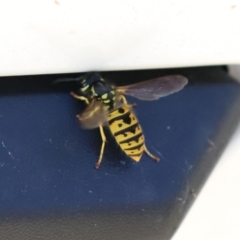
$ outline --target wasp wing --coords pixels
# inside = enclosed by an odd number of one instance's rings
[[[121,94],[127,95],[143,100],[156,100],[160,98],[171,94],[181,90],[188,82],[187,78],[183,76],[179,75],[168,75],[170,76],[166,76],[152,79],[138,83],[125,86],[121,86],[117,87],[117,92]]]
[[[78,115],[77,116],[78,119],[82,128],[91,129],[99,127],[99,125],[104,125],[108,120],[108,111],[104,109],[104,108],[103,104],[95,99],[92,99],[88,106],[87,107],[83,112],[82,114]]]

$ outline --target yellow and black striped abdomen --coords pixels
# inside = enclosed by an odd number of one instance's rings
[[[110,129],[117,142],[123,151],[130,157],[135,161],[139,162],[144,151],[144,145],[145,147],[144,140],[144,136],[142,132],[141,126],[140,126],[136,117],[129,106],[125,105],[123,105],[123,106],[109,113],[109,118],[108,120]]]

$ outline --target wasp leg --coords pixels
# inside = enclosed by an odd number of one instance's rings
[[[160,162],[160,158],[157,157],[150,153],[147,148],[145,144],[144,147],[144,151],[145,151],[147,155],[153,159],[158,162],[159,160]]]
[[[78,95],[73,92],[69,93],[72,94],[70,95],[79,100],[85,101],[86,104],[89,104],[89,101],[86,97]]]
[[[129,105],[126,99],[125,96],[121,95],[121,99],[125,105],[129,107],[130,108],[137,106],[137,104],[136,103],[130,104]]]
[[[103,127],[100,125],[99,127],[102,140],[102,144],[99,158],[98,162],[95,164],[95,168],[98,169],[99,169],[101,164],[104,151],[104,149],[106,141],[106,137],[103,130]]]
[[[120,97],[123,102],[123,103],[127,105],[128,104],[126,99],[122,94]]]

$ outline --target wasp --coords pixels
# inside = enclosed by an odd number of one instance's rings
[[[117,143],[125,153],[128,156],[134,161],[139,162],[144,152],[151,158],[157,161],[161,160],[149,152],[145,144],[145,138],[141,127],[132,109],[137,104],[128,104],[128,103],[124,95],[131,96],[141,100],[156,100],[160,98],[171,94],[181,90],[186,85],[188,81],[186,77],[179,75],[173,75],[160,77],[137,83],[125,86],[115,86],[108,82],[98,73],[88,73],[75,79],[62,79],[65,81],[77,81],[78,88],[75,92],[71,92],[71,95],[75,98],[83,101],[87,104],[87,108],[80,114],[77,117],[82,127],[87,129],[91,129],[99,127],[102,140],[102,144],[99,158],[95,166],[98,170],[101,164],[106,141],[106,137],[104,133],[103,126],[107,125],[111,132]]]

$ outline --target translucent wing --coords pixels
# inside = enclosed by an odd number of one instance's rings
[[[103,104],[95,99],[93,99],[81,115],[77,115],[77,117],[80,122],[82,128],[91,129],[99,127],[99,125],[103,125],[107,122],[108,118],[108,111],[104,109],[104,108]]]
[[[152,79],[138,83],[125,86],[123,86],[117,87],[117,92],[121,94],[127,95],[143,100],[156,100],[160,98],[171,94],[181,90],[188,82],[187,78],[183,76],[179,75],[168,75],[170,76],[166,76]]]

